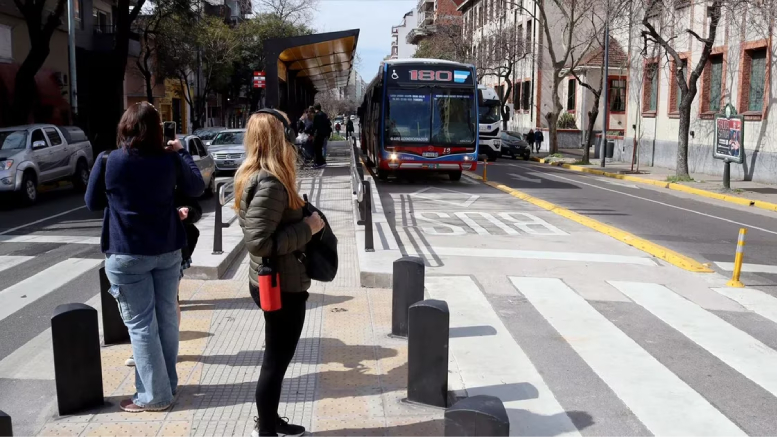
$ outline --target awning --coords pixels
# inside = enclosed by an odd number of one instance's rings
[[[267,105],[277,105],[279,80],[286,82],[293,80],[306,81],[318,92],[347,86],[352,71],[359,33],[358,29],[344,31],[307,35],[295,37],[272,39],[265,41],[264,45],[267,52],[267,66],[266,70],[267,78]]]

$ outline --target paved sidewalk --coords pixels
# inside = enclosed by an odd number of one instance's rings
[[[409,405],[400,401],[406,397],[407,342],[388,337],[391,324],[391,291],[383,289],[364,289],[360,287],[353,221],[352,197],[348,166],[340,163],[344,151],[330,144],[331,165],[325,172],[304,171],[300,174],[299,189],[325,212],[339,240],[339,272],[332,284],[315,283],[311,290],[305,326],[297,352],[284,382],[280,414],[320,435],[442,435],[442,411]],[[249,436],[252,430],[256,413],[254,394],[259,374],[264,344],[264,318],[249,296],[247,286],[248,264],[244,261],[226,273],[226,280],[210,281],[183,279],[181,286],[182,319],[179,364],[180,394],[173,408],[165,412],[132,414],[120,411],[117,403],[134,392],[134,369],[122,365],[131,352],[128,344],[102,348],[103,381],[107,404],[97,411],[63,418],[53,417],[38,435],[129,436],[203,436],[220,435]]]
[[[702,190],[764,202],[777,203],[777,186],[749,181],[738,180],[732,176],[731,184],[731,190],[723,190],[723,177],[699,173],[691,173],[692,182],[675,182],[679,184]],[[670,182],[667,178],[675,176],[675,170],[659,167],[643,166],[639,167],[638,177],[657,181]],[[563,149],[558,152],[565,157],[558,160],[571,164],[577,164],[582,159],[583,149]],[[626,162],[607,162],[606,167],[602,170],[615,173],[631,171],[631,164]],[[601,169],[599,159],[590,158],[591,168]],[[534,156],[540,159],[548,158],[548,153],[542,152]]]

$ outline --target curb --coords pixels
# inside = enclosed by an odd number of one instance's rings
[[[562,163],[563,162],[553,163],[543,158],[539,158],[532,156],[530,160],[540,163],[553,166],[560,167],[579,172],[587,173],[617,179],[640,183],[687,193],[740,205],[754,207],[773,212],[777,212],[777,204],[768,202],[749,199],[742,197],[721,194],[676,183],[647,179],[629,175],[617,174],[578,165]]]
[[[478,180],[492,187],[551,212],[611,237],[644,252],[685,270],[697,273],[713,273],[714,271],[699,262],[672,250],[636,236],[627,232],[574,212],[562,207],[495,182],[483,182],[482,177],[470,172],[465,172],[465,175],[473,179]]]

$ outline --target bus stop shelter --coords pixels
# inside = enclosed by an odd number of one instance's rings
[[[266,79],[265,106],[287,112],[292,120],[298,119],[304,110],[315,102],[315,94],[347,86],[354,66],[354,60],[359,33],[358,29],[285,38],[270,39],[264,42],[267,60],[265,69]]]

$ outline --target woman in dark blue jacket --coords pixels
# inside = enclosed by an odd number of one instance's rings
[[[170,408],[177,389],[176,363],[179,346],[177,308],[177,294],[181,265],[181,249],[186,245],[186,233],[175,204],[176,185],[187,197],[198,197],[205,189],[204,181],[193,159],[177,140],[164,145],[161,117],[151,104],[143,102],[132,106],[124,114],[118,126],[117,149],[104,158],[105,151],[99,155],[93,168],[85,198],[87,207],[93,211],[104,210],[101,247],[106,256],[105,269],[111,284],[111,293],[117,301],[122,318],[129,331],[136,368],[136,395],[119,403],[122,409],[129,412],[158,411]]]

